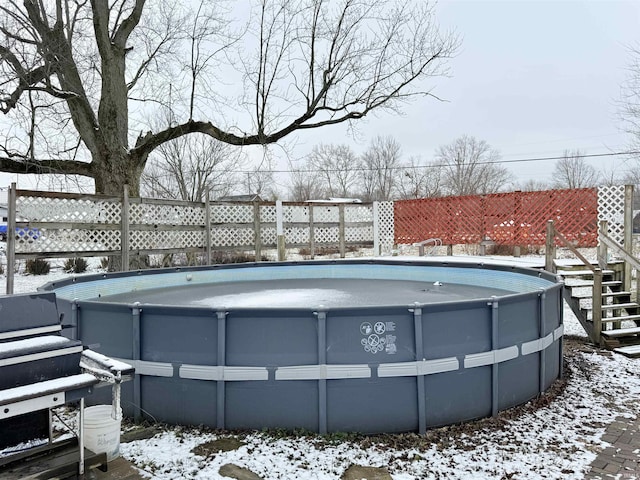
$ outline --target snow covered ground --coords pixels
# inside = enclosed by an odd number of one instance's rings
[[[222,465],[232,464],[249,469],[264,479],[281,479],[320,480],[339,479],[350,465],[386,467],[394,480],[440,479],[581,479],[599,451],[609,445],[601,439],[605,428],[618,417],[636,418],[640,412],[640,376],[637,371],[640,361],[592,348],[586,343],[582,329],[569,308],[565,306],[565,341],[567,373],[565,386],[557,385],[554,393],[540,398],[524,406],[502,413],[496,418],[433,430],[422,436],[414,434],[361,437],[353,435],[331,435],[326,437],[278,432],[249,432],[226,434],[205,429],[182,427],[163,427],[153,438],[121,444],[121,455],[135,463],[149,479],[223,479],[219,471]],[[33,292],[39,285],[68,275],[61,271],[60,261],[47,276],[30,276],[19,273],[15,279],[15,292]],[[228,451],[217,451],[216,440],[238,439],[236,447]],[[6,276],[0,274],[0,292],[4,292]]]

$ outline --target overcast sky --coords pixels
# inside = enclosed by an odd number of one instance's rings
[[[404,159],[416,154],[429,163],[436,148],[466,134],[482,139],[501,151],[504,160],[511,160],[562,155],[565,149],[579,149],[589,154],[625,150],[629,140],[618,122],[616,105],[630,60],[629,46],[640,46],[640,1],[523,1],[444,0],[437,5],[437,17],[443,29],[454,28],[463,38],[460,54],[451,62],[451,78],[436,78],[434,93],[448,101],[440,102],[433,99],[421,99],[406,109],[402,118],[384,114],[361,125],[359,143],[345,136],[358,152],[364,151],[372,136],[390,134],[402,144]],[[508,168],[522,181],[533,179],[550,180],[555,161],[508,163]],[[332,127],[326,130],[313,131],[299,137],[298,151],[309,151],[315,142],[337,143],[344,128]],[[590,160],[595,167],[624,169],[624,157]]]
[[[640,0],[577,1],[523,1],[443,0],[437,6],[437,17],[442,29],[456,29],[463,41],[459,54],[451,63],[451,77],[434,79],[434,93],[447,101],[440,102],[431,98],[419,99],[405,108],[402,118],[386,112],[360,123],[358,139],[344,135],[345,127],[340,125],[302,133],[297,136],[293,157],[306,155],[316,143],[349,143],[357,153],[362,152],[375,135],[392,135],[403,147],[403,158],[420,155],[425,163],[431,161],[436,148],[466,133],[486,141],[501,152],[504,160],[511,160],[561,155],[565,149],[580,149],[589,154],[625,150],[629,138],[622,132],[616,116],[616,105],[630,60],[629,46],[640,46]],[[554,161],[509,163],[508,167],[522,182],[532,178],[549,181]],[[605,158],[591,161],[596,166],[623,170],[624,158]],[[15,175],[0,174],[0,188],[15,180]],[[276,167],[286,168],[287,164],[280,158]],[[277,159],[282,156],[276,147],[272,152]]]

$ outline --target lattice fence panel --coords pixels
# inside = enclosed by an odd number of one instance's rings
[[[388,253],[392,251],[395,242],[394,233],[394,202],[379,202],[377,210],[379,231],[378,232],[381,253]]]
[[[283,207],[283,220],[284,224],[291,223],[309,223],[309,207],[300,205],[288,205],[284,204]]]
[[[114,251],[120,249],[120,236],[119,225],[121,217],[121,205],[116,200],[99,196],[49,194],[45,192],[28,192],[18,191],[16,197],[16,214],[18,222],[28,221],[35,226],[18,228],[15,246],[15,254],[70,252],[91,252]],[[103,229],[109,224],[112,228]],[[86,228],[81,227],[86,224]]]
[[[339,240],[339,229],[336,225],[336,227],[326,227],[314,228],[314,235],[316,243],[327,243],[338,244]]]
[[[44,253],[67,252],[99,252],[116,251],[120,249],[120,241],[121,235],[120,231],[114,230],[103,230],[38,228],[35,238],[29,238],[29,236],[21,235],[16,238],[16,253]]]
[[[253,204],[210,204],[211,212],[210,216],[212,224],[241,223],[253,224],[254,216]]]
[[[221,247],[253,247],[255,243],[254,227],[227,227],[224,226],[220,227],[211,227],[212,248]]]
[[[205,248],[206,244],[204,231],[161,230],[157,231],[130,231],[130,250],[176,249],[185,248]]]
[[[260,236],[262,245],[266,247],[273,247],[277,246],[277,231],[275,226],[270,226],[266,227],[262,227],[260,231]]]
[[[285,243],[288,244],[308,244],[310,240],[309,239],[310,230],[308,226],[306,227],[284,227]]]
[[[196,226],[205,224],[205,210],[204,206],[178,205],[151,203],[131,203],[129,210],[129,221],[131,224],[164,225],[191,225]]]
[[[371,222],[373,217],[373,204],[369,205],[345,205],[345,222]]]
[[[547,220],[553,219],[557,229],[578,247],[595,246],[597,238],[597,190],[589,189],[555,190],[536,192],[517,192],[479,196],[447,197],[398,201],[394,202],[395,239],[398,244],[409,244],[432,238],[440,238],[444,244],[477,244],[487,236],[497,244],[518,245],[545,245]]]
[[[339,209],[337,206],[317,205],[313,205],[313,211],[314,223],[339,223]]]
[[[260,205],[259,209],[260,215],[260,222],[264,224],[265,223],[274,223],[275,225],[276,219],[276,205]]]
[[[624,245],[624,212],[625,186],[605,186],[598,188],[598,221],[605,220],[608,222],[608,235],[620,245]]]
[[[254,220],[254,208],[253,204],[223,204],[210,204],[211,236],[212,248],[221,247],[253,247],[255,243]],[[269,210],[260,206],[260,215],[269,215]]]
[[[72,198],[29,195],[23,196],[19,194],[16,198],[16,206],[17,216],[26,218],[33,222],[84,223],[120,223],[121,206],[119,202],[102,200],[98,197],[94,198],[89,196],[77,198]]]
[[[373,243],[373,225],[367,225],[365,226],[353,226],[345,228],[345,242],[356,243]]]

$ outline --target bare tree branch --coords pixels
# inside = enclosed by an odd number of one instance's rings
[[[162,146],[189,134],[201,133],[229,145],[269,145],[296,132],[360,119],[377,110],[398,111],[403,103],[417,97],[434,97],[432,79],[447,75],[447,62],[455,53],[460,42],[454,34],[441,34],[436,26],[434,12],[428,1],[410,2],[395,0],[253,0],[258,8],[245,20],[237,21],[217,3],[210,6],[204,0],[194,9],[171,0],[22,0],[5,0],[0,7],[0,110],[18,122],[10,134],[0,132],[0,142],[8,151],[19,150],[23,158],[67,158],[69,150],[87,165],[99,193],[118,193],[126,182],[134,195],[149,155]],[[173,112],[167,127],[150,127],[152,118],[167,104]],[[130,109],[132,97],[143,100]],[[70,172],[78,169],[71,163]]]
[[[0,156],[0,171],[11,173],[24,174],[42,174],[61,173],[92,177],[93,174],[90,163],[65,159],[42,159],[35,161],[24,158]]]

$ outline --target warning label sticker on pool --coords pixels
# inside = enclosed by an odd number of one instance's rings
[[[361,343],[365,352],[375,354],[383,352],[390,355],[397,353],[396,340],[396,336],[389,332],[395,332],[396,327],[395,322],[379,322],[374,322],[376,323],[364,322],[360,324],[360,332],[362,336]]]

